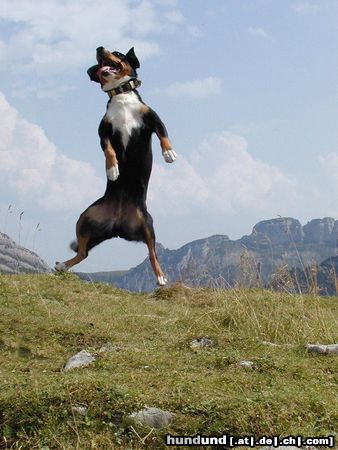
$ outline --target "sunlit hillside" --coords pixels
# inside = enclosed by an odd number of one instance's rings
[[[103,284],[84,283],[73,275],[34,275],[0,276],[1,327],[0,344],[1,379],[0,402],[0,432],[3,448],[40,449],[163,449],[165,433],[176,435],[252,435],[256,437],[278,435],[328,436],[336,431],[338,405],[334,393],[337,356],[309,354],[304,347],[309,343],[331,344],[337,341],[337,299],[291,295],[260,290],[222,290],[190,289],[180,285],[146,294],[135,294]],[[176,415],[167,428],[154,429],[129,421],[128,415],[147,406],[160,408]],[[86,367],[62,371],[68,359],[80,350],[86,350],[97,359]],[[204,348],[191,343],[204,337],[209,344]],[[109,351],[101,351],[105,344]]]

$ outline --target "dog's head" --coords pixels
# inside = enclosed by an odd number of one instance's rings
[[[136,71],[140,66],[138,59],[135,54],[133,47],[125,55],[117,51],[111,52],[102,47],[96,49],[96,57],[98,64],[95,65],[89,68],[87,72],[91,80],[100,83],[103,91],[108,91],[117,87],[133,78],[137,78],[137,73]]]

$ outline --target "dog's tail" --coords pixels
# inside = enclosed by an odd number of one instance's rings
[[[91,238],[87,244],[86,249],[87,252],[93,248],[94,247],[101,243],[104,239],[100,237],[101,238],[92,239]],[[73,250],[76,254],[78,251],[78,243],[75,239],[75,241],[72,241],[70,245],[71,250]]]
[[[72,241],[70,245],[71,250],[73,250],[75,252],[79,251],[78,250],[78,242],[76,241]]]

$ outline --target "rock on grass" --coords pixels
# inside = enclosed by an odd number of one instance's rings
[[[254,369],[255,368],[254,363],[253,361],[246,360],[243,360],[239,361],[238,365],[242,367],[250,369]]]
[[[326,345],[322,344],[307,344],[306,348],[308,352],[323,354],[328,355],[338,355],[338,344],[330,344]]]
[[[196,339],[194,339],[190,344],[190,348],[195,351],[197,351],[203,349],[210,348],[214,346],[214,344],[213,340],[206,336]]]
[[[128,416],[128,419],[133,422],[139,423],[143,425],[146,425],[152,428],[162,428],[166,427],[171,423],[174,418],[174,414],[167,411],[164,411],[158,408],[154,407],[149,407],[137,412],[135,412]]]
[[[66,372],[72,369],[76,368],[85,367],[93,363],[96,359],[95,357],[85,350],[83,350],[71,357],[67,362],[62,372]]]

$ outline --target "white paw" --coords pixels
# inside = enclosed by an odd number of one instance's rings
[[[116,181],[119,176],[119,171],[118,164],[115,165],[111,167],[112,168],[106,170],[106,174],[108,179],[111,181]]]
[[[168,163],[171,163],[175,161],[177,156],[176,152],[174,150],[170,149],[171,150],[167,150],[162,153],[163,155],[164,160]]]
[[[165,286],[167,282],[167,279],[163,276],[158,276],[157,279],[157,284],[160,286]]]
[[[55,266],[55,270],[59,272],[63,272],[68,270],[68,269],[65,263],[63,262],[56,262]]]

